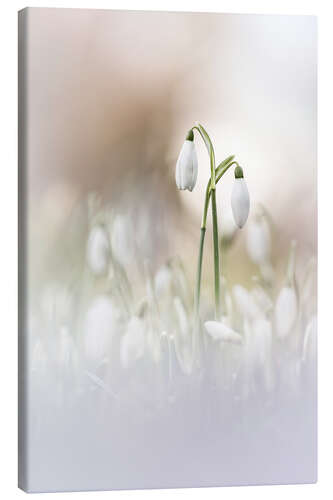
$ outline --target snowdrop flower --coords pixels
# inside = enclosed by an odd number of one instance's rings
[[[187,190],[192,191],[196,183],[198,170],[198,162],[194,142],[194,135],[192,130],[190,130],[183,145],[178,158],[176,166],[176,182],[178,189],[183,190]]]
[[[239,228],[243,227],[248,217],[250,204],[249,194],[245,180],[244,181],[243,171],[241,167],[237,166],[234,171],[235,179],[232,191],[231,198],[231,205],[234,218],[236,224]]]
[[[281,290],[278,296],[275,307],[274,316],[274,321],[276,333],[279,338],[285,338],[290,332],[296,321],[297,315],[297,298],[295,290],[292,286],[284,286]]]
[[[133,316],[128,323],[125,333],[121,338],[120,351],[120,359],[122,364],[124,368],[128,367],[143,356],[144,352],[145,337],[144,334],[145,329],[144,321],[140,318],[136,316]]]
[[[267,263],[270,259],[271,241],[270,229],[266,218],[262,212],[256,215],[250,222],[247,227],[246,240],[246,246],[248,254],[250,258],[255,264],[260,265]]]
[[[99,275],[103,274],[107,269],[108,262],[109,256],[109,242],[108,237],[106,232],[102,226],[96,226],[92,228],[89,236],[87,244],[86,256],[87,262],[90,268],[94,274]]]
[[[242,335],[241,335],[228,326],[222,322],[214,321],[205,321],[204,325],[208,333],[213,339],[234,344],[241,344],[243,341]]]
[[[87,357],[90,361],[97,362],[101,362],[106,357],[111,346],[112,338],[118,328],[118,313],[112,301],[108,296],[100,295],[93,301],[86,314],[84,322],[84,350]]]

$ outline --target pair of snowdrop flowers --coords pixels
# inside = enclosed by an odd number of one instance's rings
[[[202,225],[202,230],[200,244],[195,303],[197,318],[199,313],[200,288],[203,246],[206,223],[207,208],[209,203],[209,197],[210,195],[209,186],[214,193],[214,199],[212,193],[212,209],[214,241],[214,260],[215,282],[215,316],[218,320],[220,315],[219,272],[219,253],[217,241],[218,241],[218,229],[216,209],[215,187],[216,183],[226,170],[233,164],[237,165],[234,171],[235,179],[231,196],[231,206],[235,223],[239,228],[243,227],[248,218],[250,205],[249,194],[246,183],[244,179],[243,170],[237,163],[232,161],[233,156],[228,158],[231,159],[224,164],[225,169],[221,171],[222,162],[216,170],[215,163],[215,156],[212,144],[208,134],[202,126],[198,123],[194,128],[198,130],[204,141],[209,153],[211,168],[211,174],[210,183],[207,187],[204,213]],[[180,152],[176,166],[176,184],[179,189],[192,191],[196,183],[198,171],[198,162],[194,142],[193,128],[188,134]],[[242,343],[242,337],[222,321],[207,321],[205,325],[207,332],[215,339],[238,344]],[[218,179],[215,178],[219,175]]]
[[[192,135],[188,135],[181,149],[176,166],[176,182],[178,189],[192,191],[194,188],[197,180],[198,168],[198,162],[192,133]],[[248,217],[250,204],[249,194],[246,183],[244,179],[243,171],[241,167],[237,166],[234,172],[235,178],[231,198],[231,205],[234,218],[236,224],[239,228],[243,227]]]

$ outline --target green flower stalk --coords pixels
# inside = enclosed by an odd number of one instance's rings
[[[178,159],[176,169],[176,182],[179,189],[187,189],[192,191],[196,183],[198,164],[194,144],[194,137],[193,130],[197,130],[204,142],[208,152],[210,161],[210,178],[206,188],[204,205],[201,228],[194,300],[194,305],[196,324],[199,322],[199,312],[202,270],[203,254],[209,204],[211,198],[213,235],[214,259],[214,281],[215,303],[215,318],[219,320],[221,316],[220,287],[220,268],[218,223],[216,201],[216,185],[225,173],[231,166],[235,165],[235,183],[232,198],[232,208],[236,224],[241,228],[247,219],[249,208],[249,196],[243,176],[243,171],[236,161],[234,161],[234,155],[229,156],[216,167],[215,160],[215,154],[212,142],[207,132],[200,123],[196,123],[190,130],[187,135]]]

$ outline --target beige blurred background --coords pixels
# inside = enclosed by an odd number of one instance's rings
[[[198,136],[196,142],[199,160],[198,182],[193,193],[177,191],[174,178],[176,160],[187,131],[197,119],[206,127],[214,143],[217,162],[234,153],[244,169],[250,193],[252,210],[259,202],[266,207],[274,223],[273,255],[276,266],[284,266],[291,238],[298,239],[299,266],[316,253],[316,23],[314,17],[110,11],[99,10],[30,9],[28,15],[28,135],[29,207],[31,238],[35,242],[34,255],[38,266],[52,262],[53,256],[77,230],[77,223],[70,223],[75,209],[92,190],[97,192],[120,213],[125,213],[134,221],[146,219],[147,237],[152,238],[154,251],[149,256],[156,266],[177,253],[190,264],[195,263],[205,188],[209,173],[207,153]],[[244,230],[238,232],[227,262],[234,282],[253,273],[244,250]],[[220,229],[228,228],[231,220],[230,197],[233,173],[229,172],[217,189]],[[213,271],[206,258],[206,277]],[[66,253],[62,249],[60,260],[66,260]],[[208,257],[210,240],[207,236]]]

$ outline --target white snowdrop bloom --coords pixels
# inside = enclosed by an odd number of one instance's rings
[[[279,338],[285,338],[290,332],[296,321],[298,309],[297,296],[294,288],[290,286],[284,286],[281,290],[277,298],[275,306],[274,317],[274,324],[276,333]]]
[[[305,331],[303,344],[302,361],[304,362],[310,359],[314,359],[316,357],[317,349],[317,316],[313,315],[307,325]]]
[[[226,323],[215,321],[206,321],[204,324],[205,328],[208,333],[213,339],[234,344],[241,344],[243,341],[242,335],[241,335],[225,324]]]
[[[174,296],[174,306],[175,308],[178,321],[179,329],[180,333],[182,337],[186,337],[188,335],[189,331],[189,323],[185,309],[183,304],[181,300],[177,295],[175,298]]]
[[[237,166],[235,170],[235,178],[231,196],[231,205],[234,218],[236,224],[239,228],[243,227],[249,215],[250,201],[248,189],[245,181],[243,177],[243,172],[241,167]]]
[[[86,253],[86,259],[89,267],[95,275],[100,275],[106,272],[108,264],[109,254],[109,240],[106,232],[102,226],[94,226],[90,232],[88,239]]]
[[[119,328],[117,311],[111,299],[104,295],[99,295],[91,304],[86,314],[83,327],[84,333],[84,350],[87,357],[90,361],[100,362],[107,356],[111,346],[112,338]]]
[[[247,226],[246,239],[246,246],[248,254],[251,260],[256,264],[260,265],[264,264],[269,261],[270,257],[271,247],[271,240],[270,229],[268,223],[266,219],[263,215],[258,215],[253,219],[251,220]]]
[[[234,285],[232,290],[233,296],[235,300],[237,308],[243,317],[253,320],[260,316],[262,312],[260,308],[251,295],[243,286],[239,285]]]
[[[192,191],[196,183],[198,171],[198,162],[194,143],[193,138],[193,133],[194,132],[190,131],[182,147],[177,161],[176,168],[176,175],[175,173],[177,187],[181,190],[186,190]]]
[[[124,368],[128,367],[143,356],[144,352],[145,342],[145,324],[143,320],[137,316],[133,316],[129,321],[124,334],[121,339],[120,350],[120,359],[122,364]]]
[[[155,291],[157,296],[161,296],[167,293],[170,289],[172,279],[172,275],[170,269],[167,265],[163,265],[163,266],[159,268],[155,276],[154,281]]]

